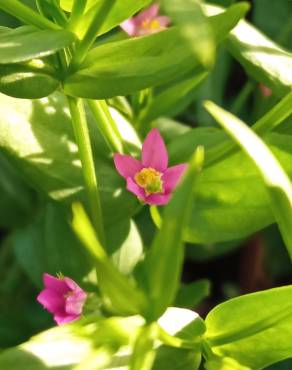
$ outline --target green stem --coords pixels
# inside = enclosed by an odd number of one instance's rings
[[[78,25],[80,19],[86,7],[86,0],[74,0],[74,1],[70,17],[68,25],[68,30],[75,31]]]
[[[108,0],[101,3],[103,4],[99,7],[97,6],[93,11],[96,13],[92,17],[90,24],[84,36],[79,45],[75,55],[72,62],[73,67],[78,65],[82,63],[88,51],[94,43],[99,30],[100,30],[110,10],[116,1],[117,0]]]
[[[238,114],[242,109],[247,100],[253,91],[256,84],[254,81],[248,81],[243,87],[239,94],[233,103],[230,110],[233,114]]]
[[[23,4],[17,0],[0,0],[0,8],[6,12],[19,19],[25,23],[30,24],[38,28],[43,29],[50,29],[57,30],[61,29],[60,27],[39,14],[27,6]]]
[[[112,117],[108,108],[107,103],[103,100],[87,100],[88,104],[97,123],[100,131],[107,143],[112,152],[124,153],[123,146],[123,141],[115,122]]]
[[[104,233],[102,212],[99,191],[97,179],[95,171],[93,156],[89,133],[83,102],[82,100],[67,96],[76,140],[79,150],[80,158],[81,158],[84,180],[88,196],[92,220],[97,232],[100,242],[105,246],[105,238]]]
[[[292,92],[290,92],[277,104],[268,112],[253,125],[252,128],[258,135],[262,136],[276,128],[278,126],[287,118],[292,114]],[[237,145],[233,142],[226,140],[208,151],[206,157],[205,168],[215,163],[238,150]]]

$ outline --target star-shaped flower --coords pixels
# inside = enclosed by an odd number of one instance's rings
[[[37,301],[44,306],[44,308],[54,315],[54,319],[58,325],[68,323],[76,320],[80,318],[87,295],[73,280],[67,277],[60,276],[59,278],[46,273],[43,276],[43,281],[46,288],[37,296]]]
[[[139,13],[138,15],[123,22],[120,26],[128,35],[133,37],[146,35],[162,31],[171,23],[170,18],[166,16],[159,16],[159,4],[154,4],[144,11]]]
[[[164,205],[168,203],[172,193],[186,169],[188,164],[180,164],[168,168],[168,154],[163,140],[158,130],[156,129],[152,129],[144,141],[142,148],[142,160],[140,161],[128,155],[114,154],[114,160],[115,166],[120,175],[126,179],[127,183],[127,190],[133,193],[142,201],[147,204],[154,205]]]

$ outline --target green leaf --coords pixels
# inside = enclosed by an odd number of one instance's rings
[[[174,24],[179,26],[180,32],[182,36],[188,43],[192,51],[196,57],[204,67],[208,68],[213,65],[215,57],[215,49],[216,47],[212,31],[208,22],[207,18],[203,12],[200,1],[196,0],[180,0],[179,2],[176,0],[162,0],[161,3],[167,13]]]
[[[90,51],[78,70],[66,79],[64,87],[66,93],[70,95],[95,99],[100,99],[107,98],[119,95],[123,95],[155,85],[163,83],[191,69],[196,63],[191,53],[188,48],[183,42],[177,29],[173,28],[165,31],[144,37],[109,43],[98,46]]]
[[[206,319],[207,332],[206,333],[206,338],[211,346],[214,353],[219,356],[224,356],[231,357],[243,365],[254,369],[260,369],[277,362],[292,356],[292,349],[291,345],[292,335],[292,304],[292,286],[286,286],[243,296],[228,301],[214,308],[208,315]]]
[[[59,50],[71,45],[75,39],[74,34],[65,30],[43,30],[41,31],[29,26],[25,26],[0,34],[0,47],[1,51],[0,56],[0,64],[17,63],[27,61],[36,58],[47,56],[53,54]]]
[[[285,94],[291,90],[292,82],[291,72],[292,64],[292,54],[281,47],[264,35],[254,27],[245,21],[241,21],[231,32],[226,41],[226,46],[233,56],[242,64],[245,69],[253,78],[269,87],[277,94],[281,96]],[[208,15],[222,13],[222,8],[215,6],[207,5],[206,10]]]
[[[147,292],[149,299],[148,314],[153,321],[160,316],[173,301],[178,287],[183,259],[184,250],[182,246],[183,228],[189,217],[195,191],[194,186],[202,166],[204,154],[203,148],[199,147],[195,153],[189,165],[189,169],[181,186],[178,188],[168,206],[165,208],[163,221],[161,229],[157,232],[148,255],[145,262],[145,272],[147,275]],[[179,223],[176,221],[180,219]]]
[[[68,325],[60,326],[44,332],[34,337],[29,341],[17,347],[5,351],[0,354],[0,364],[1,370],[22,370],[24,365],[27,370],[76,370],[80,363],[79,369],[89,368],[90,360],[95,359],[96,363],[93,369],[110,368],[113,355],[119,347],[128,345],[131,335],[135,338],[135,333],[143,323],[142,319],[138,317],[123,318],[115,317],[106,319],[95,318],[95,322],[85,321],[80,321],[76,323]]]
[[[270,195],[272,209],[276,220],[278,224],[290,256],[292,257],[292,189],[290,180],[278,161],[272,153],[259,137],[246,125],[236,117],[220,108],[211,102],[206,102],[205,106],[208,111],[227,132],[241,147],[255,163],[262,176]]]
[[[37,216],[34,222],[21,229],[17,230],[11,237],[13,247],[18,262],[35,284],[42,287],[42,276],[45,271],[54,275],[60,272],[72,278],[77,281],[96,282],[95,276],[89,274],[94,270],[94,265],[83,253],[81,244],[72,231],[67,220],[67,214],[61,206],[50,202]]]
[[[199,304],[202,300],[210,295],[210,282],[204,278],[193,283],[187,284],[182,284],[179,289],[176,297],[175,304],[175,305],[179,307],[190,308],[190,309],[194,307]]]
[[[206,370],[251,370],[249,367],[243,366],[233,359],[228,357],[220,358],[219,356],[218,358],[212,359],[211,360],[206,362],[204,366]]]
[[[15,64],[16,65],[0,65],[0,92],[12,97],[26,99],[37,99],[48,96],[56,90],[60,83],[57,79],[48,73],[40,60],[38,60],[40,65],[33,69],[32,66]]]
[[[66,100],[61,94],[56,93],[48,97],[38,100],[22,100],[10,98],[4,95],[0,95],[0,147],[9,157],[12,163],[29,184],[42,193],[56,200],[65,202],[70,204],[73,200],[82,200],[86,203],[81,167],[78,152],[73,133],[71,121]],[[131,194],[126,191],[124,181],[116,172],[108,149],[96,126],[89,114],[90,128],[97,172],[100,182],[101,199],[106,226],[111,225],[133,215],[138,206],[138,202]],[[123,129],[121,133],[127,143],[136,148],[139,143],[129,123],[113,110],[115,119]]]

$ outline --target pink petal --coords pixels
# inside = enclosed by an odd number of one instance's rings
[[[145,10],[141,12],[135,17],[134,18],[137,24],[141,24],[146,20],[151,20],[157,16],[159,12],[159,6],[158,4],[154,4]]]
[[[136,22],[133,18],[131,19],[126,20],[120,24],[120,27],[130,36],[135,36],[137,28]]]
[[[186,170],[188,166],[187,164],[178,164],[180,165],[173,166],[167,169],[164,173],[162,178],[163,182],[164,189],[166,193],[172,192],[173,190],[177,185],[182,176]]]
[[[143,167],[141,163],[139,161],[132,157],[127,155],[115,154],[114,156],[114,160],[115,166],[120,175],[126,178],[130,177],[134,177],[136,173],[140,171]]]
[[[44,275],[43,273],[43,280],[45,287],[59,293],[64,294],[69,291],[66,283],[64,279],[57,278],[49,274],[45,273]]]
[[[168,203],[170,199],[171,195],[172,194],[152,194],[148,196],[147,196],[145,200],[145,203],[152,205],[164,205]]]
[[[57,313],[58,311],[62,311],[64,310],[65,302],[65,298],[59,293],[56,292],[50,289],[44,289],[37,297],[37,301],[44,306],[45,309],[52,313]]]
[[[75,281],[68,277],[65,277],[64,280],[67,286],[67,290],[76,291],[83,291],[80,287]]]
[[[80,317],[80,315],[71,315],[62,314],[58,314],[54,315],[54,317],[55,322],[59,325],[62,325],[68,323],[78,320]]]
[[[66,313],[72,315],[80,315],[82,312],[85,301],[87,297],[87,295],[85,292],[81,291],[75,293],[73,293],[66,298],[66,302],[65,309]]]
[[[156,19],[162,27],[166,27],[170,25],[171,21],[171,19],[169,17],[165,16],[158,16]]]
[[[168,154],[163,140],[158,130],[154,127],[147,136],[143,144],[142,149],[142,163],[144,167],[151,167],[163,173],[166,169],[168,164]]]
[[[127,190],[133,193],[139,198],[143,200],[145,200],[145,193],[144,189],[140,188],[133,180],[131,177],[128,177],[127,180]]]

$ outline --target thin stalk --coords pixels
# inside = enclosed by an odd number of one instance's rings
[[[100,7],[96,6],[94,10],[94,14],[92,18],[88,28],[76,51],[76,53],[73,59],[72,64],[74,66],[81,64],[85,58],[88,51],[94,43],[97,35],[106,18],[110,10],[116,1],[117,0],[108,0],[104,1]]]
[[[0,8],[9,14],[19,19],[25,23],[35,26],[41,29],[47,29],[60,30],[61,27],[52,22],[17,0],[0,0]]]
[[[85,185],[87,191],[91,214],[92,220],[99,238],[102,244],[105,245],[105,240],[101,205],[99,192],[99,188],[95,170],[92,150],[89,133],[83,102],[82,100],[67,96],[76,140],[79,149]]]
[[[75,31],[76,27],[77,28],[79,21],[83,14],[86,7],[87,0],[74,0],[74,1],[71,13],[68,24],[68,30]]]
[[[114,120],[113,119],[109,110],[107,104],[104,100],[87,100],[88,104],[95,119],[98,125],[100,131],[108,145],[111,151],[114,152],[123,153],[124,151],[123,144],[123,140]]]
[[[262,136],[276,128],[278,126],[287,118],[292,114],[292,92],[290,92],[277,104],[268,112],[253,125],[252,128],[258,135]],[[213,164],[238,150],[237,145],[233,142],[226,140],[208,151],[206,156],[205,167]]]
[[[233,114],[238,114],[242,109],[247,100],[253,91],[256,84],[254,81],[248,81],[243,87],[236,99],[233,103],[230,110]]]

